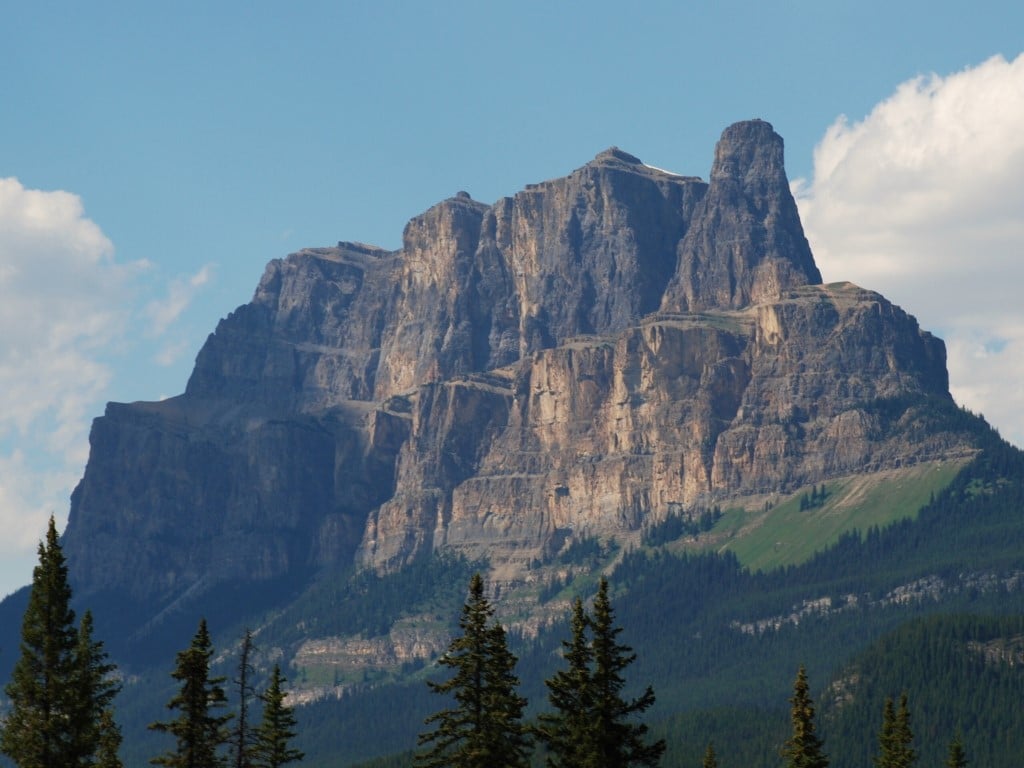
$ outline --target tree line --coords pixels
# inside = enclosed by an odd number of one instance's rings
[[[798,671],[793,694],[789,700],[791,708],[792,735],[786,742],[782,753],[785,759],[786,768],[828,768],[830,763],[822,741],[816,731],[814,703],[810,696],[805,668],[801,666]],[[875,768],[915,768],[918,764],[918,756],[915,746],[907,695],[904,691],[900,696],[898,708],[891,697],[887,698],[883,707],[882,722],[878,737],[878,753],[871,758]],[[950,742],[944,768],[966,768],[968,761],[960,735],[956,734]],[[703,768],[717,768],[712,748],[709,744],[710,758],[706,755]]]
[[[483,580],[478,573],[471,580],[469,597],[463,608],[459,624],[463,634],[455,638],[439,662],[454,673],[443,683],[427,682],[432,691],[454,697],[454,706],[430,716],[426,722],[435,727],[419,736],[419,746],[429,748],[415,755],[416,768],[528,768],[531,764],[531,746],[538,745],[547,768],[622,768],[659,765],[667,742],[646,740],[647,726],[633,719],[654,704],[655,696],[649,685],[639,697],[623,699],[624,671],[637,658],[630,647],[617,641],[623,628],[616,626],[606,579],[601,578],[590,615],[578,597],[573,604],[569,640],[562,642],[564,667],[545,681],[551,710],[540,713],[532,724],[523,721],[527,700],[517,694],[516,657],[509,651],[505,633],[484,594]],[[817,730],[816,714],[804,665],[799,667],[791,699],[791,733],[779,754],[786,768],[828,768],[830,761]],[[873,768],[915,768],[919,764],[906,691],[896,705],[891,697],[885,700]],[[968,762],[959,732],[950,740],[944,768],[966,768]],[[718,758],[713,743],[707,743],[701,768],[718,768]]]
[[[625,697],[625,671],[637,659],[631,648],[621,642],[606,578],[601,578],[589,613],[578,596],[572,606],[568,640],[562,642],[562,667],[545,681],[549,709],[528,723],[523,717],[528,701],[518,693],[517,657],[509,649],[506,634],[486,596],[480,573],[472,577],[456,635],[438,664],[452,671],[448,680],[426,684],[436,693],[453,697],[454,703],[427,718],[414,762],[418,768],[526,768],[541,759],[549,768],[625,768],[632,765],[657,766],[667,748],[664,739],[649,740],[646,725],[637,719],[656,701],[650,685],[637,697]],[[63,555],[52,518],[41,546],[22,626],[21,652],[6,690],[11,706],[0,727],[0,750],[22,768],[120,768],[121,733],[112,704],[120,689],[117,671],[93,633],[92,615],[87,610],[76,625]],[[204,618],[188,648],[178,653],[172,676],[179,688],[166,706],[173,715],[148,727],[173,737],[174,745],[150,763],[175,768],[274,768],[303,760],[304,754],[293,746],[297,725],[292,709],[285,704],[285,678],[275,664],[266,688],[258,694],[253,685],[255,643],[248,629],[241,640],[235,685],[238,711],[229,711],[225,677],[210,673],[215,650]],[[829,761],[817,732],[805,669],[800,666],[791,700],[792,734],[781,753],[787,768],[827,768]],[[874,768],[912,768],[918,764],[906,692],[897,703],[890,697],[884,704]],[[946,768],[963,768],[967,762],[959,734],[950,741]],[[715,745],[708,743],[702,766],[718,768]],[[253,724],[251,705],[261,703],[261,722]]]
[[[578,598],[572,612],[572,638],[564,643],[567,668],[546,681],[554,709],[528,725],[522,717],[528,701],[517,694],[516,657],[508,649],[506,635],[485,595],[480,573],[473,575],[459,623],[462,634],[454,639],[438,664],[454,671],[449,681],[427,683],[432,691],[453,696],[456,704],[429,716],[415,761],[419,768],[529,766],[533,744],[540,743],[550,768],[656,766],[665,748],[665,741],[646,742],[647,726],[631,719],[654,704],[654,694],[650,686],[637,698],[623,698],[624,670],[636,659],[630,647],[619,642],[606,579],[602,579],[589,616]],[[52,517],[33,574],[28,606],[22,620],[20,655],[6,690],[11,707],[0,725],[0,750],[20,768],[124,768],[118,753],[123,738],[112,705],[121,687],[115,664],[110,664],[102,643],[94,639],[92,617],[87,610],[76,627],[65,560]],[[234,685],[238,700],[238,711],[230,712],[224,677],[212,674],[214,648],[206,620],[202,619],[188,648],[178,653],[172,675],[178,690],[167,703],[169,719],[149,724],[149,729],[173,737],[173,746],[148,762],[172,768],[274,768],[303,760],[303,753],[291,745],[296,735],[296,718],[285,702],[284,676],[275,664],[266,689],[257,696],[252,685],[254,642],[250,630],[243,635]],[[262,720],[253,726],[250,705],[257,697],[262,704]]]
[[[29,601],[22,622],[20,654],[5,690],[11,706],[0,725],[0,750],[20,768],[124,768],[118,753],[123,737],[116,721],[113,702],[121,687],[115,665],[109,663],[101,641],[94,640],[92,614],[87,610],[76,627],[65,560],[52,517],[44,541],[38,546],[39,563],[34,569]],[[214,649],[204,618],[188,648],[178,654],[172,676],[180,688],[166,705],[175,715],[171,719],[150,724],[149,729],[171,735],[175,745],[149,762],[174,768],[275,768],[303,759],[303,753],[290,745],[296,734],[294,711],[285,703],[284,676],[275,664],[266,690],[257,695],[252,685],[254,643],[251,632],[245,631],[236,683],[240,704],[238,713],[227,712],[226,678],[210,675]],[[260,723],[252,724],[248,706],[255,697],[263,704]]]

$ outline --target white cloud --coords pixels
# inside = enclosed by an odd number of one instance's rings
[[[168,283],[166,297],[148,302],[142,313],[150,321],[149,336],[162,336],[189,306],[200,289],[212,279],[213,264],[205,264],[194,275],[176,277]]]
[[[44,536],[49,516],[59,510],[66,511],[68,504],[67,496],[77,477],[67,468],[46,470],[26,457],[22,450],[16,449],[9,452],[0,452],[0,523],[5,534],[0,539],[0,599],[29,581],[36,561],[36,547]]]
[[[98,225],[86,217],[81,199],[70,192],[31,190],[13,178],[0,178],[0,390],[4,397],[0,412],[0,539],[0,596],[29,581],[38,541],[44,534],[48,517],[53,513],[62,529],[67,516],[70,495],[88,460],[88,432],[92,418],[102,413],[116,370],[138,349],[150,350],[158,339],[163,349],[150,357],[158,364],[169,365],[189,348],[188,340],[167,339],[199,290],[211,280],[213,271],[209,264],[194,273],[167,281],[144,259],[121,263],[114,258],[114,246]]]
[[[1020,301],[1024,271],[1024,53],[1010,63],[1000,56],[953,75],[919,77],[902,84],[863,120],[852,123],[842,116],[830,127],[815,150],[813,181],[798,180],[794,185],[807,235],[826,281],[849,280],[879,291],[918,317],[924,327],[946,339],[952,390],[957,401],[984,415],[1008,438],[1024,446],[1024,302]]]
[[[99,355],[121,337],[128,316],[127,301],[133,279],[142,265],[120,264],[113,260],[113,246],[94,223],[85,217],[79,198],[66,192],[48,192],[26,189],[15,179],[0,179],[0,324],[4,331],[0,339],[0,386],[6,397],[0,416],[0,438],[58,439],[73,456],[81,455],[77,448],[64,442],[70,426],[82,426],[91,414],[87,409],[109,382],[110,372]]]
[[[123,344],[138,276],[144,270],[145,262],[127,264],[115,262],[113,245],[96,224],[85,217],[81,200],[74,194],[27,189],[15,178],[0,179],[0,342],[0,389],[5,397],[0,413],[0,530],[0,559],[6,564],[0,579],[7,579],[6,567],[33,556],[51,513],[63,524],[71,491],[87,459],[89,420],[100,412],[112,372],[107,358],[110,350]],[[0,583],[0,594],[18,583]],[[19,581],[25,584],[31,571],[26,571]]]

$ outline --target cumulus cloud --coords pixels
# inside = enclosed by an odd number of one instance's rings
[[[68,439],[70,432],[81,431],[88,414],[86,408],[109,383],[110,371],[101,354],[119,339],[125,326],[128,311],[125,297],[142,264],[118,264],[113,257],[113,246],[96,224],[85,217],[80,199],[68,193],[26,189],[15,179],[0,179],[0,326],[5,329],[0,341],[0,386],[5,394],[4,408],[0,412],[0,439],[16,438],[42,440],[50,450],[62,449],[69,458],[81,459],[81,448]]]
[[[68,511],[70,494],[88,459],[88,431],[92,418],[101,413],[116,369],[136,349],[163,345],[153,360],[168,365],[188,348],[187,341],[173,338],[176,324],[197,294],[212,278],[212,266],[206,265],[193,274],[168,280],[143,259],[119,263],[112,243],[97,224],[87,217],[80,197],[68,192],[30,189],[14,178],[0,178],[0,390],[5,397],[0,412],[0,531],[0,596],[29,580],[36,546],[52,513],[62,528]]]
[[[49,517],[52,513],[63,523],[63,517],[55,514],[58,510],[67,511],[69,493],[81,470],[79,466],[77,473],[65,464],[52,465],[27,456],[22,449],[0,450],[0,521],[4,534],[0,539],[0,598],[29,582],[36,559],[36,547],[44,535]]]
[[[63,523],[71,490],[84,465],[88,450],[87,437],[90,420],[97,413],[112,375],[107,355],[124,341],[136,279],[146,268],[145,262],[117,263],[112,244],[99,227],[85,216],[81,200],[68,192],[27,189],[15,178],[0,179],[0,339],[0,388],[5,398],[0,413],[0,525],[6,534],[0,538],[0,559],[6,566],[32,556],[51,513]]]
[[[908,80],[857,123],[840,116],[815,148],[813,179],[796,181],[794,187],[806,231],[825,281],[849,280],[882,293],[918,317],[924,327],[946,339],[952,391],[958,402],[984,415],[1008,438],[1024,446],[1024,310],[1019,288],[1024,279],[1024,53],[1011,62],[997,56],[977,66],[947,76],[929,75]]]

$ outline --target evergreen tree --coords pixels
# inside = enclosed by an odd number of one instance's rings
[[[595,743],[591,677],[592,650],[586,634],[588,623],[581,598],[577,598],[574,603],[571,621],[571,639],[563,642],[563,655],[568,669],[559,671],[545,682],[549,690],[549,700],[556,712],[540,714],[537,735],[546,745],[548,752],[546,763],[550,768],[574,768],[585,764],[581,758],[587,750],[583,745],[591,745]]]
[[[483,593],[483,581],[478,573],[471,579],[469,596],[463,607],[459,623],[462,635],[453,639],[438,663],[455,671],[450,679],[441,683],[427,682],[432,691],[454,697],[456,705],[432,715],[425,721],[427,725],[436,724],[435,730],[419,735],[419,746],[431,745],[428,750],[416,756],[416,763],[423,768],[526,768],[529,764],[529,739],[521,719],[527,701],[515,692],[519,682],[514,673],[516,658],[508,649],[504,629],[495,621],[492,625],[493,610]]]
[[[958,732],[950,744],[947,759],[945,764],[945,768],[966,768],[968,762],[964,750],[960,734]]]
[[[210,664],[213,654],[213,648],[205,619],[202,619],[189,648],[177,654],[176,668],[170,675],[181,684],[180,690],[167,704],[168,709],[177,710],[180,714],[172,721],[151,723],[149,729],[172,734],[176,740],[175,749],[150,760],[152,764],[178,768],[223,768],[228,763],[218,749],[228,741],[227,723],[231,718],[230,714],[216,714],[216,710],[225,707],[227,702],[223,687],[224,677],[210,677]]]
[[[94,757],[100,746],[104,717],[112,721],[111,704],[120,687],[111,676],[116,669],[115,665],[108,663],[102,642],[93,640],[93,619],[90,611],[86,611],[80,623],[77,637],[74,675],[70,682],[74,689],[73,734],[76,766],[92,766]]]
[[[252,764],[250,757],[253,738],[249,722],[249,703],[253,696],[251,677],[254,672],[251,659],[255,649],[251,630],[246,628],[243,637],[239,654],[238,675],[233,681],[237,688],[239,703],[238,712],[232,736],[233,751],[233,765],[237,768],[251,768]]]
[[[261,697],[263,704],[262,719],[255,732],[255,743],[253,747],[251,765],[255,768],[278,768],[289,763],[301,761],[305,754],[289,745],[296,734],[296,721],[292,708],[284,704],[285,694],[282,687],[285,680],[277,664],[273,669],[268,687]]]
[[[635,764],[656,766],[665,748],[664,740],[645,745],[646,725],[630,721],[632,717],[645,711],[654,703],[654,691],[649,687],[637,699],[625,700],[621,696],[625,683],[623,672],[636,658],[629,647],[618,643],[617,638],[622,630],[615,626],[614,613],[608,595],[608,582],[602,577],[594,604],[593,617],[587,617],[580,599],[575,601],[571,622],[572,638],[563,644],[568,669],[557,673],[545,683],[549,689],[549,700],[556,711],[539,716],[538,734],[550,751],[546,762],[552,768],[617,768]],[[588,629],[593,639],[586,638]]]
[[[101,716],[99,727],[99,739],[96,753],[95,768],[124,768],[118,754],[122,740],[121,732],[113,717],[112,709],[106,709]]]
[[[805,667],[801,664],[794,685],[794,694],[789,700],[791,707],[792,737],[785,743],[783,754],[786,760],[786,768],[827,768],[829,761],[823,750],[823,743],[816,733],[814,704],[810,696]]]
[[[910,721],[911,717],[909,710],[907,692],[901,692],[899,707],[896,716],[896,735],[900,748],[900,760],[897,764],[897,768],[909,768],[917,763],[917,754],[913,746],[914,735],[912,731]]]
[[[702,763],[702,768],[717,768],[717,759],[713,744],[713,742],[709,742],[706,749]]]
[[[639,697],[629,700],[621,698],[625,683],[623,672],[636,658],[631,648],[616,641],[623,628],[615,626],[614,613],[608,594],[608,582],[602,576],[594,603],[591,622],[593,665],[590,694],[593,720],[592,728],[596,736],[596,766],[603,768],[625,768],[632,765],[657,766],[666,746],[663,740],[648,744],[643,741],[648,729],[646,724],[631,722],[631,718],[646,711],[655,701],[654,691],[649,685]]]
[[[19,657],[6,690],[12,706],[0,733],[0,749],[22,768],[66,768],[92,765],[99,743],[101,715],[119,689],[110,676],[114,666],[107,664],[101,643],[92,640],[92,617],[87,611],[77,631],[74,625],[75,614],[70,607],[71,591],[67,578],[67,569],[54,521],[51,516],[45,541],[38,546],[39,563],[34,570],[29,602],[23,617]]]
[[[912,746],[913,736],[911,729],[907,695],[904,691],[900,698],[900,704],[897,710],[891,697],[886,699],[883,709],[883,721],[879,736],[879,755],[873,759],[877,768],[909,768],[916,764],[916,753]]]
[[[883,706],[883,712],[882,723],[878,738],[880,754],[872,759],[877,768],[889,768],[896,765],[896,751],[895,726],[896,720],[895,707],[892,697],[887,697]]]

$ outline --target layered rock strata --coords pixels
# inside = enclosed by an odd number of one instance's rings
[[[762,120],[728,127],[719,142],[709,183],[658,170],[613,147],[565,178],[546,181],[488,206],[461,193],[408,222],[397,253],[355,243],[305,250],[269,264],[252,300],[222,321],[201,350],[184,395],[158,403],[112,404],[93,426],[89,464],[74,497],[65,547],[80,590],[125,589],[137,598],[166,600],[226,579],[273,579],[299,569],[352,562],[386,571],[445,547],[485,556],[514,573],[549,558],[574,537],[630,535],[654,519],[848,474],[963,453],[969,447],[960,435],[919,426],[922,399],[949,401],[944,345],[882,296],[849,284],[821,285],[784,172],[782,139]]]

